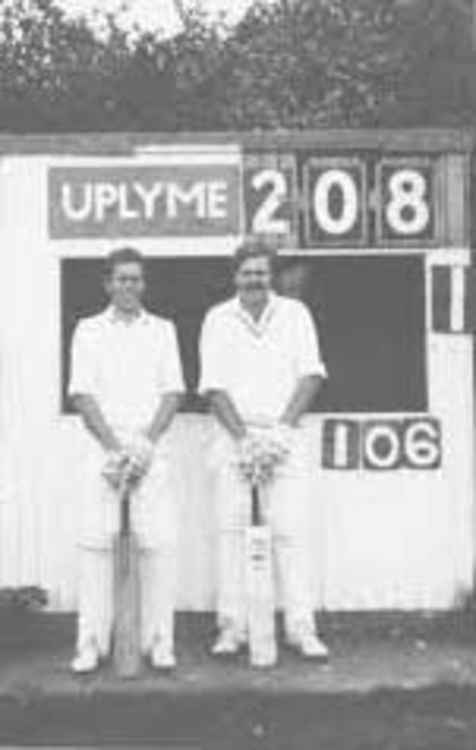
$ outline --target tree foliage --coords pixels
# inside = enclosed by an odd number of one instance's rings
[[[54,0],[9,0],[0,16],[0,129],[12,131],[76,131],[248,129],[434,124],[472,120],[476,106],[474,67],[466,11],[442,0],[299,0],[269,4],[256,3],[235,29],[207,25],[199,15],[190,15],[182,34],[166,41],[156,32],[137,31],[133,36],[118,27],[113,17],[101,15],[103,34],[87,20],[69,18]]]

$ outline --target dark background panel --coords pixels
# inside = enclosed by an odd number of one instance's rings
[[[176,324],[181,355],[188,392],[185,410],[204,410],[203,400],[193,394],[198,380],[198,357],[197,346],[201,323],[208,308],[218,301],[224,299],[232,293],[229,270],[229,260],[200,257],[200,259],[151,259],[147,265],[147,287],[144,305],[153,313],[172,319]],[[103,287],[103,261],[97,258],[63,259],[61,272],[62,326],[62,384],[63,388],[62,399],[63,409],[70,410],[66,395],[69,374],[71,337],[77,320],[82,317],[98,313],[109,303]]]
[[[303,299],[310,307],[318,324],[323,352],[330,376],[317,405],[319,411],[353,411],[374,412],[397,411],[423,411],[427,409],[425,334],[424,268],[422,258],[413,256],[332,257],[308,259],[301,273],[301,292],[290,291]]]
[[[419,256],[325,257],[302,257],[282,260],[278,281],[279,288],[286,293],[300,298],[308,304],[319,327],[322,350],[330,375],[314,407],[315,411],[362,412],[421,411],[427,410],[427,393],[425,364],[424,281],[423,259]],[[206,310],[232,293],[229,259],[200,257],[196,258],[156,258],[148,260],[146,306],[153,312],[173,319],[176,325],[189,395],[185,405],[186,410],[203,410],[205,404],[193,394],[198,378],[198,339],[200,327]],[[102,287],[102,261],[97,258],[76,258],[61,260],[63,409],[67,411],[66,387],[69,375],[69,355],[72,332],[79,317],[97,313],[108,303]]]

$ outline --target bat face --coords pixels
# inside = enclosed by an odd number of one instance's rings
[[[119,534],[115,539],[113,548],[114,562],[114,636],[113,659],[116,674],[123,678],[132,678],[137,676],[141,669],[140,632],[140,587],[139,564],[139,547],[137,539],[133,532]]]
[[[250,654],[250,664],[257,667],[268,667],[276,663],[277,655],[275,632],[274,603],[274,594],[272,561],[271,534],[268,526],[249,526],[245,532],[246,576],[246,592],[248,623],[248,634]]]

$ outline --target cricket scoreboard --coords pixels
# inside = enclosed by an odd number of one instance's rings
[[[288,153],[244,154],[242,165],[190,166],[99,167],[53,168],[49,174],[50,218],[51,233],[54,238],[137,236],[155,237],[174,236],[218,236],[229,233],[253,235],[272,238],[288,249],[308,248],[314,250],[370,248],[435,247],[445,239],[445,198],[452,178],[445,179],[441,157],[412,156],[377,157],[371,152],[360,157],[311,153],[307,156]]]
[[[25,356],[24,372],[34,367],[49,396],[40,419],[55,433],[65,478],[74,474],[70,445],[79,440],[79,422],[66,397],[72,331],[79,318],[99,312],[106,304],[100,271],[105,254],[122,245],[134,245],[146,256],[148,265],[146,307],[176,323],[188,392],[185,408],[175,422],[177,450],[188,467],[177,479],[179,502],[190,511],[189,497],[195,498],[195,518],[184,523],[187,550],[198,550],[182,561],[184,608],[209,608],[213,598],[212,584],[205,580],[210,524],[206,454],[212,418],[196,392],[199,374],[198,341],[201,323],[208,308],[233,293],[229,259],[243,238],[258,237],[278,251],[277,291],[302,299],[314,315],[329,376],[304,423],[315,471],[314,512],[309,526],[315,543],[316,605],[336,609],[403,608],[444,608],[457,606],[472,589],[475,552],[473,436],[474,432],[473,333],[476,327],[476,289],[471,257],[471,184],[472,138],[466,132],[445,130],[335,131],[242,134],[70,136],[21,148],[4,143],[0,171],[0,195],[4,196],[3,232],[16,249],[15,268],[29,267],[35,274],[21,307],[19,320],[42,323],[45,337],[21,348],[10,333],[11,367]],[[23,414],[27,422],[39,408],[25,373],[23,403],[34,403],[34,411]],[[60,504],[60,490],[51,489],[49,502]],[[59,606],[71,595],[66,582]],[[4,280],[4,304],[12,296]]]

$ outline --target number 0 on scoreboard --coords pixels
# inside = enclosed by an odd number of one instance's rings
[[[304,178],[306,241],[307,246],[356,246],[363,246],[368,243],[367,220],[367,184],[365,163],[358,158],[311,158],[304,167]]]

